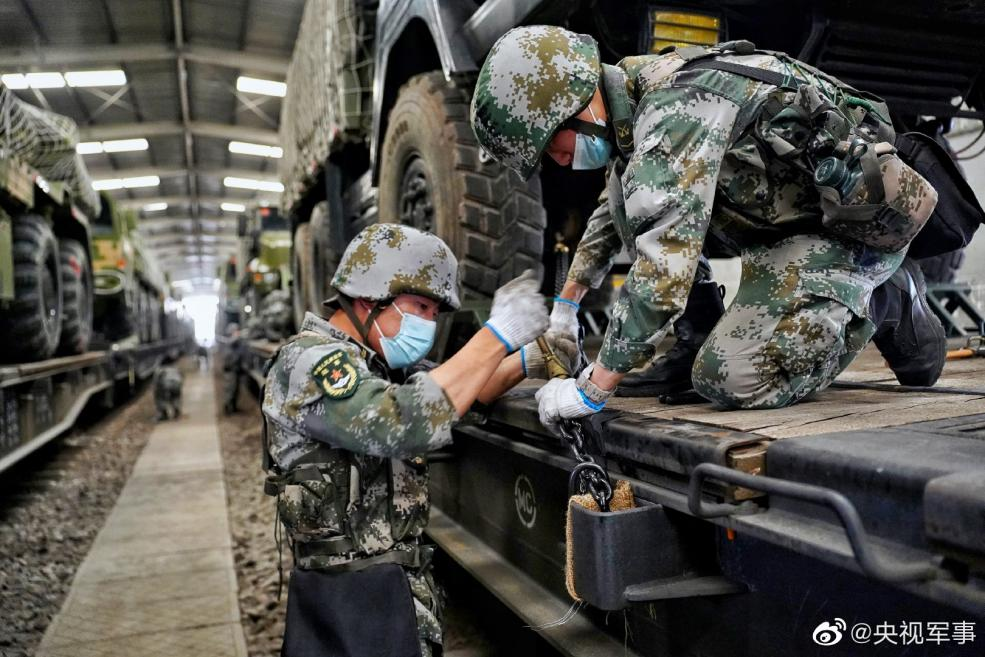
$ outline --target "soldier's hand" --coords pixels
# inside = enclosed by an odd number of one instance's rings
[[[509,352],[515,351],[523,345],[533,341],[545,332],[548,326],[548,315],[543,296],[539,293],[539,284],[532,270],[526,270],[522,275],[505,284],[495,292],[489,320],[485,323],[507,347]]]
[[[551,433],[556,436],[561,436],[559,425],[562,420],[579,418],[596,413],[602,406],[594,407],[589,406],[585,396],[581,393],[576,379],[552,379],[536,392],[535,397],[538,403],[539,418],[543,426]]]
[[[575,343],[578,342],[579,329],[580,325],[578,320],[577,313],[580,307],[576,302],[556,297],[554,303],[550,316],[550,325],[549,330]]]
[[[578,344],[565,335],[549,329],[544,335],[548,345],[571,376],[576,376],[581,368],[583,355]],[[536,341],[524,346],[521,351],[521,358],[524,374],[527,378],[540,379],[549,379],[544,355]]]

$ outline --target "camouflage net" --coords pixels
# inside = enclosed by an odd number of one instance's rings
[[[320,166],[331,152],[347,142],[363,142],[370,129],[373,70],[373,55],[376,3],[363,0],[308,0],[287,77],[288,90],[282,106],[280,136],[284,151],[278,171],[285,188],[281,206],[288,211],[315,180]]]
[[[16,157],[35,169],[48,181],[65,183],[75,204],[91,217],[99,213],[100,203],[99,195],[92,189],[92,181],[80,155],[75,150],[78,140],[78,129],[75,123],[67,117],[37,107],[21,100],[4,86],[0,84],[0,149],[5,157],[11,156]]]

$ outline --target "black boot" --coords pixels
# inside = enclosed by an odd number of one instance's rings
[[[871,317],[877,327],[873,340],[901,384],[911,386],[931,386],[937,381],[945,364],[947,347],[945,331],[940,321],[932,311],[926,299],[926,284],[919,265],[913,260],[907,257],[892,277],[874,291],[869,305]]]
[[[684,313],[674,323],[676,342],[671,349],[654,362],[646,371],[625,376],[616,391],[616,396],[629,397],[654,397],[670,393],[684,392],[692,388],[691,371],[698,351],[724,312],[722,289],[713,281],[707,280],[694,283],[689,294]]]

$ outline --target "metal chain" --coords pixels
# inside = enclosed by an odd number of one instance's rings
[[[563,440],[567,443],[573,455],[578,462],[572,471],[569,480],[569,495],[589,493],[595,501],[601,511],[606,512],[610,510],[609,504],[613,496],[613,492],[607,470],[594,459],[591,455],[584,451],[584,440],[581,427],[577,422],[569,420],[562,420],[559,425]]]

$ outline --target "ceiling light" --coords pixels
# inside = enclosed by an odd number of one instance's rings
[[[83,155],[103,153],[103,147],[101,142],[81,142],[76,145],[76,152]]]
[[[230,152],[234,153],[259,156],[271,158],[281,158],[283,155],[283,149],[279,147],[235,141],[231,141],[228,147]]]
[[[143,206],[142,211],[149,212],[162,211],[168,208],[168,202],[155,202]]]
[[[70,87],[75,87],[122,86],[127,82],[125,73],[121,70],[99,70],[95,71],[85,71],[67,72],[64,77]]]
[[[127,152],[148,150],[149,144],[147,140],[143,138],[136,138],[134,139],[116,140],[100,142],[82,142],[76,145],[76,152],[85,155],[89,154],[110,153]]]
[[[221,210],[228,212],[245,212],[246,206],[242,204],[235,203],[223,202],[220,206]]]
[[[146,176],[111,179],[95,180],[92,185],[94,190],[101,191],[147,187],[159,185],[160,179],[157,175]]]
[[[160,184],[160,178],[154,174],[150,176],[146,176],[123,178],[122,181],[123,187],[128,189],[133,188],[156,186]]]
[[[284,191],[284,187],[280,182],[228,176],[224,178],[223,183],[226,187],[275,192],[280,193]]]
[[[119,190],[123,188],[123,180],[116,178],[118,179],[112,179],[94,180],[92,183],[92,188],[97,191]]]
[[[65,80],[61,74],[56,72],[43,72],[39,73],[27,73],[25,77],[29,86],[35,89],[61,88],[65,86]]]
[[[244,76],[239,76],[237,80],[237,90],[243,92],[260,94],[279,97],[284,97],[286,94],[287,83]]]
[[[130,139],[107,141],[102,142],[101,146],[104,152],[110,153],[148,150],[149,146],[147,139],[143,138],[136,138]]]
[[[15,90],[26,89],[30,86],[25,76],[21,74],[6,74],[1,76],[0,77],[0,81],[2,81],[3,85],[9,89]]]

